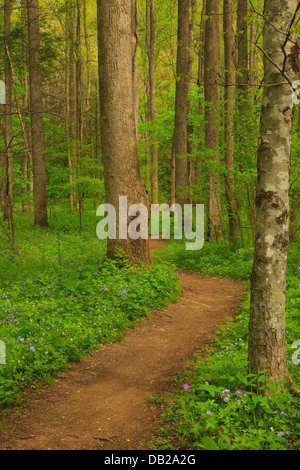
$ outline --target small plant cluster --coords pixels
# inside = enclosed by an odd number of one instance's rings
[[[167,406],[164,414],[165,424],[154,443],[157,448],[175,448],[219,450],[227,449],[242,450],[279,450],[300,448],[300,397],[291,393],[281,382],[266,384],[265,370],[258,376],[248,373],[247,352],[249,308],[250,297],[247,282],[251,268],[251,250],[234,251],[227,246],[206,244],[202,252],[186,254],[182,245],[177,243],[161,250],[159,257],[169,259],[181,268],[188,268],[218,276],[228,276],[245,280],[245,297],[241,309],[234,319],[224,323],[215,336],[212,349],[203,352],[196,356],[180,385],[181,390]],[[292,361],[292,343],[300,338],[299,316],[300,302],[300,279],[299,246],[291,245],[288,263],[287,290],[286,347],[288,364],[292,378],[296,385],[300,383],[300,366]]]

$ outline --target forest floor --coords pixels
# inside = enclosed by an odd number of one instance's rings
[[[163,310],[153,312],[151,316],[137,323],[134,328],[128,330],[124,338],[119,342],[105,345],[98,351],[78,363],[72,364],[71,368],[59,377],[53,385],[40,387],[38,393],[34,390],[28,394],[23,411],[17,411],[8,418],[6,429],[0,430],[0,450],[130,450],[147,449],[150,442],[163,423],[161,416],[163,408],[150,399],[170,392],[179,385],[175,380],[192,359],[194,354],[210,346],[212,337],[218,326],[226,318],[231,317],[237,310],[244,291],[243,282],[181,271],[179,273],[182,290],[180,299]],[[167,242],[151,240],[151,251],[162,246]]]

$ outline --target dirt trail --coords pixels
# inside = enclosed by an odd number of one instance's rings
[[[137,324],[135,328],[129,330],[125,338],[119,343],[105,345],[91,357],[73,365],[53,386],[41,388],[39,397],[33,392],[26,402],[27,410],[25,414],[17,413],[10,417],[8,430],[0,431],[0,450],[109,450],[146,449],[149,441],[161,424],[160,409],[157,405],[151,405],[147,398],[171,390],[174,385],[174,379],[183,369],[192,358],[197,349],[206,348],[210,343],[210,338],[224,317],[231,316],[237,308],[243,293],[243,286],[241,282],[185,272],[179,272],[183,293],[178,303],[169,305],[164,311],[156,311],[148,318]],[[161,246],[166,242],[160,241],[151,241],[151,250]]]

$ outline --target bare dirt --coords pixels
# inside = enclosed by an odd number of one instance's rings
[[[0,450],[130,450],[147,449],[150,441],[162,424],[162,407],[150,403],[149,397],[167,393],[177,387],[183,387],[174,380],[190,362],[196,352],[209,347],[213,334],[224,318],[232,316],[238,308],[243,292],[243,283],[236,281],[180,271],[179,275],[183,291],[179,301],[160,311],[154,311],[151,316],[137,323],[135,327],[129,330],[122,341],[104,346],[90,357],[76,363],[55,384],[39,389],[39,395],[33,392],[28,395],[25,412],[14,413],[8,420],[8,428],[0,431]],[[159,240],[151,240],[151,251],[162,246],[166,242]]]

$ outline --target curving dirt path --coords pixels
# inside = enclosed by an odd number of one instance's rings
[[[26,414],[16,413],[8,420],[9,428],[0,432],[0,450],[128,450],[147,449],[147,444],[161,424],[160,408],[151,404],[147,398],[162,393],[168,392],[175,386],[174,379],[184,368],[192,358],[195,351],[209,346],[211,337],[222,320],[234,314],[238,306],[243,293],[243,286],[241,282],[185,272],[179,272],[183,293],[177,304],[170,304],[164,311],[156,311],[148,318],[137,324],[135,328],[129,330],[125,338],[119,343],[105,345],[91,357],[73,365],[53,386],[42,388],[38,397],[34,392],[28,397]],[[151,240],[151,251],[161,246],[166,242]]]

